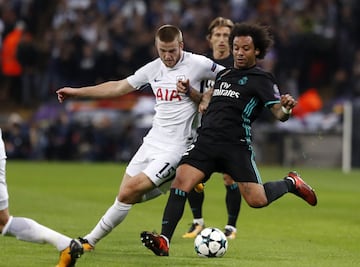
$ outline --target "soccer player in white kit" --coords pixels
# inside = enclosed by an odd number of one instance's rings
[[[57,232],[42,225],[31,219],[22,217],[14,217],[9,215],[9,198],[6,180],[6,154],[4,142],[2,138],[2,132],[0,127],[0,233],[4,236],[14,236],[19,240],[37,243],[47,243],[56,247],[60,253],[60,258],[57,267],[68,267],[75,266],[76,261],[84,251],[80,242]]]
[[[132,75],[122,80],[105,82],[95,86],[88,86],[80,88],[73,88],[67,87],[57,90],[58,99],[61,104],[67,97],[108,98],[120,96],[138,89],[145,84],[150,83],[156,99],[155,112],[152,128],[144,138],[142,144],[128,165],[121,184],[119,192],[113,204],[106,212],[91,232],[80,239],[86,252],[93,249],[95,244],[109,233],[119,224],[123,221],[134,204],[154,198],[167,191],[174,176],[177,165],[183,153],[193,140],[192,126],[202,95],[195,89],[187,91],[177,91],[176,83],[190,79],[195,88],[200,88],[200,81],[214,79],[217,73],[224,68],[204,56],[190,53],[183,50],[184,44],[181,30],[174,25],[163,25],[157,31],[155,37],[155,44],[159,57],[139,69]]]

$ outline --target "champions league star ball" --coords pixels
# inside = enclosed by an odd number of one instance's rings
[[[194,244],[195,251],[199,257],[222,257],[226,253],[228,246],[228,242],[226,237],[224,233],[218,229],[213,227],[209,227],[204,229],[199,233],[195,239]]]

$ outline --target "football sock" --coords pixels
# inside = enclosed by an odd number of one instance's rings
[[[52,245],[58,249],[58,251],[61,251],[68,247],[71,241],[71,238],[59,233],[40,224],[33,220],[28,218],[18,217],[10,217],[9,221],[8,221],[3,230],[3,235],[11,236],[15,236],[19,240],[35,243],[47,243]]]
[[[187,197],[187,193],[178,189],[174,188],[170,188],[170,193],[164,212],[162,222],[162,229],[161,234],[167,237],[170,243],[173,234],[177,225],[183,214],[186,201]]]
[[[204,192],[199,192],[201,193],[196,192],[194,189],[190,191],[188,195],[188,201],[190,205],[191,210],[193,215],[193,218],[196,219],[202,218],[202,208],[204,200]]]
[[[198,219],[193,219],[193,223],[196,224],[203,226],[204,226],[205,222],[204,224],[204,219],[202,218],[196,218]]]
[[[90,245],[95,246],[95,244],[108,234],[118,225],[123,221],[129,212],[133,204],[127,204],[120,202],[116,199],[114,203],[107,211],[90,233],[83,237],[87,239]]]
[[[236,227],[236,224],[240,210],[241,200],[241,196],[239,188],[237,183],[233,183],[232,185],[226,185],[226,204],[228,216],[228,220],[227,224]]]
[[[285,177],[284,181],[288,182],[287,183],[288,188],[289,192],[294,192],[295,188],[296,190],[295,184],[295,180],[291,177]]]
[[[285,178],[284,180],[268,182],[264,184],[264,188],[266,196],[268,201],[268,205],[275,200],[279,198],[285,194],[286,193],[290,191],[289,188],[288,182]]]

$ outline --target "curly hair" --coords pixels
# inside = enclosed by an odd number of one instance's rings
[[[230,34],[229,39],[229,43],[232,50],[233,48],[233,41],[235,37],[242,36],[251,36],[254,44],[255,48],[259,50],[259,55],[258,53],[257,58],[262,59],[264,58],[268,50],[274,43],[273,37],[270,31],[269,27],[258,24],[242,23],[235,23],[235,24]]]

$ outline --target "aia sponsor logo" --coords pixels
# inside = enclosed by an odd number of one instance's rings
[[[180,95],[178,93],[176,89],[158,88],[157,88],[156,92],[156,96],[157,100],[162,101],[181,101],[182,99]]]

